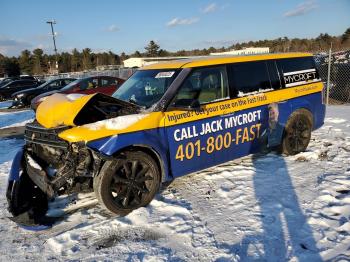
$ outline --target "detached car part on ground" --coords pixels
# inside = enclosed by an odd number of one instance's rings
[[[59,90],[55,90],[43,93],[35,97],[31,102],[31,107],[34,111],[42,101],[43,101],[49,96],[55,93],[70,94],[74,93],[83,94],[91,94],[99,92],[108,95],[112,95],[116,90],[125,80],[116,77],[106,76],[95,76],[93,77],[89,77],[75,80]]]
[[[11,107],[12,108],[16,108],[29,107],[33,98],[43,93],[47,92],[61,89],[65,86],[76,80],[75,78],[60,78],[58,79],[50,80],[39,86],[35,88],[26,89],[26,90],[17,92],[12,94],[13,103]]]
[[[146,205],[152,200],[162,183],[239,157],[277,147],[285,154],[295,154],[305,150],[309,142],[312,130],[322,126],[325,114],[325,107],[322,103],[323,84],[318,77],[311,54],[278,54],[241,57],[215,58],[174,62],[148,66],[138,71],[123,84],[111,97],[101,94],[78,96],[54,94],[41,103],[37,109],[35,122],[26,125],[25,136],[26,144],[13,161],[7,189],[8,206],[15,222],[23,224],[46,224],[52,222],[46,215],[49,201],[60,195],[82,192],[94,191],[100,204],[113,214],[125,215],[133,210]],[[255,78],[245,72],[260,70],[269,70]],[[239,81],[232,77],[239,77]]]

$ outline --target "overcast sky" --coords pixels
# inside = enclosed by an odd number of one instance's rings
[[[164,0],[130,1],[106,0],[93,1],[73,0],[39,0],[35,1],[15,0],[1,0],[0,7],[0,53],[7,55],[18,55],[24,49],[32,50],[39,47],[49,54],[53,52],[52,40],[49,34],[51,30],[46,20],[56,19],[55,31],[57,35],[57,46],[59,51],[70,51],[74,48],[80,49],[88,47],[95,51],[112,51],[118,53],[123,52],[130,53],[138,50],[142,52],[149,41],[154,40],[164,49],[172,51],[183,49],[190,49],[227,46],[237,42],[253,40],[271,39],[283,36],[305,38],[317,37],[321,33],[327,33],[333,35],[341,35],[350,25],[350,0],[220,0],[214,1],[182,0],[170,1]]]

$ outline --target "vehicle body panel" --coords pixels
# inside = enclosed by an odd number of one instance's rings
[[[314,111],[314,107],[321,99],[323,86],[321,82],[305,85],[296,87],[213,103],[204,106],[198,111],[176,111],[143,113],[136,115],[128,115],[71,128],[60,133],[59,137],[71,143],[83,141],[91,148],[106,155],[111,156],[125,147],[140,145],[147,145],[154,149],[164,160],[170,158],[170,164],[168,173],[175,177],[189,173],[258,151],[268,143],[268,147],[279,144],[282,138],[283,129],[291,112],[303,108]],[[225,149],[225,153],[219,150],[209,154],[200,148],[200,157],[182,161],[175,160],[176,152],[180,144],[184,141],[194,143],[199,139],[201,144],[205,144],[207,139],[214,134],[210,132],[200,136],[200,131],[205,123],[212,123],[216,121],[221,121],[222,125],[232,117],[255,112],[259,111],[260,117],[248,123],[239,126],[223,128],[220,132],[215,132],[214,136],[224,135],[228,130],[234,140],[230,147]],[[85,96],[74,101],[61,100],[56,95],[49,98],[38,107],[37,118],[39,123],[47,127],[53,127],[63,124],[74,126],[74,117],[84,105],[93,96]],[[273,131],[268,129],[269,113],[268,106],[277,103],[279,112],[278,123]],[[197,136],[179,141],[174,141],[174,134],[176,130],[189,130],[196,129]],[[324,107],[320,107],[319,112],[314,115],[314,128],[318,128],[323,123],[324,115]],[[236,131],[240,129],[250,128],[253,124],[255,127],[249,131],[255,134],[249,134],[249,140],[244,140],[242,131]],[[56,119],[52,118],[53,114],[44,114],[55,107]],[[66,116],[67,105],[71,105],[70,114]]]
[[[134,81],[138,76],[134,74],[130,81],[117,90],[114,97],[97,94],[79,96],[56,94],[46,98],[37,109],[36,123],[27,126],[25,136],[26,144],[24,154],[26,160],[22,162],[35,185],[44,193],[44,197],[52,197],[55,192],[64,193],[75,191],[75,181],[81,186],[82,180],[91,190],[91,185],[98,180],[107,164],[122,161],[135,151],[150,154],[160,167],[163,182],[231,160],[280,145],[284,138],[285,127],[292,114],[298,110],[308,110],[312,119],[312,128],[317,129],[324,123],[325,107],[323,103],[323,85],[314,66],[297,70],[287,69],[290,61],[286,59],[280,63],[285,58],[300,58],[300,64],[310,66],[304,61],[312,61],[310,54],[297,53],[295,54],[278,54],[231,57],[214,57],[163,63],[145,67],[140,74],[146,76],[152,74],[154,82],[169,82],[160,92],[147,80]],[[19,179],[21,152],[14,161],[8,185]],[[27,158],[31,154],[38,159],[40,171],[49,182],[41,181],[37,174],[31,170],[32,165]],[[56,173],[52,179],[44,174],[47,168],[54,168]],[[231,75],[240,66],[234,63],[260,61],[259,63],[241,63],[242,72]],[[140,100],[144,94],[151,96],[151,100]],[[162,95],[154,104],[152,98],[156,95]],[[246,74],[242,85],[235,80],[242,78]],[[250,71],[245,69],[247,65],[253,65]],[[271,64],[275,73],[270,76]],[[256,65],[263,66],[263,70],[256,69]],[[198,99],[204,93],[203,100]],[[185,85],[187,80],[192,85]],[[150,105],[142,102],[151,101]],[[15,197],[10,196],[10,203]],[[261,71],[266,71],[262,77]],[[257,75],[258,80],[253,79]]]

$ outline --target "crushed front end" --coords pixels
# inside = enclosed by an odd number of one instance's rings
[[[38,111],[36,116],[37,120],[25,126],[25,145],[16,155],[13,161],[8,181],[7,193],[8,209],[13,216],[11,219],[17,223],[25,226],[50,225],[58,219],[46,216],[48,209],[48,203],[56,197],[62,195],[68,195],[74,193],[83,193],[93,191],[93,177],[97,175],[104,161],[104,157],[86,146],[85,141],[69,142],[59,137],[63,132],[71,130],[75,126],[102,120],[136,112],[137,108],[132,106],[126,108],[124,104],[118,101],[114,101],[109,97],[98,94],[89,99],[83,97],[73,101],[64,102],[62,97],[56,97],[59,102],[52,107],[64,107],[67,118],[64,118],[64,113],[57,113],[55,120],[52,115],[48,116],[50,123],[56,123],[49,127],[45,121],[39,121],[38,113],[43,117],[45,112]],[[72,121],[65,121],[68,117]],[[52,104],[56,101],[47,101]],[[74,110],[78,103],[79,108]]]
[[[94,172],[98,172],[98,168],[101,158],[91,151],[86,148],[84,144],[74,143],[70,144],[58,137],[59,133],[70,128],[65,126],[46,129],[36,122],[26,125],[25,134],[25,139],[26,143],[23,149],[15,157],[11,171],[7,191],[7,195],[9,210],[14,216],[13,220],[21,224],[43,224],[52,223],[51,219],[45,217],[49,201],[59,195],[92,191],[92,179]]]

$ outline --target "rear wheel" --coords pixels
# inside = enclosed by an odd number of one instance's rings
[[[98,176],[94,178],[94,190],[100,203],[109,211],[115,214],[123,216],[138,208],[149,204],[159,190],[160,180],[160,175],[158,167],[156,163],[152,157],[143,152],[138,151],[134,152],[129,151],[123,154],[124,158],[108,161],[104,164]]]
[[[282,153],[289,155],[294,155],[301,152],[305,151],[309,143],[311,137],[312,123],[312,117],[309,111],[302,109],[294,112],[290,117],[285,127],[283,140],[281,145]]]

